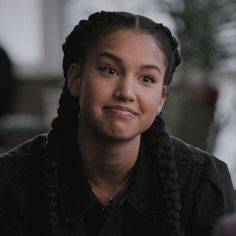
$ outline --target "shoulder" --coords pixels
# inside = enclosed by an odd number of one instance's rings
[[[44,179],[42,174],[41,161],[40,157],[43,153],[44,148],[47,138],[43,134],[28,141],[5,153],[0,156],[0,231],[4,232],[8,235],[23,235],[23,233],[29,235],[28,230],[36,224],[35,220],[45,212],[46,199],[44,189]],[[31,217],[34,216],[37,211],[37,217]],[[33,234],[36,235],[35,231]]]
[[[211,154],[205,151],[195,147],[181,140],[174,137],[171,137],[173,148],[174,157],[176,161],[177,166],[180,178],[180,182],[187,182],[191,181],[193,192],[195,192],[195,196],[198,200],[198,202],[205,203],[202,205],[209,205],[209,198],[211,198],[211,204],[215,203],[214,208],[221,205],[225,205],[220,208],[225,210],[224,213],[233,211],[235,202],[235,198],[232,183],[227,164],[217,158]]]
[[[191,145],[175,137],[171,137],[173,149],[174,156],[180,176],[184,178],[186,177],[184,174],[188,173],[187,179],[190,175],[194,179],[197,185],[202,184],[206,185],[211,186],[211,188],[217,189],[222,192],[229,191],[233,190],[232,183],[228,168],[226,163],[218,159],[218,158],[207,152]]]
[[[0,185],[2,186],[6,185],[9,181],[15,180],[19,182],[21,180],[28,180],[30,175],[33,173],[34,169],[33,167],[36,166],[39,160],[38,156],[42,155],[47,138],[46,135],[40,135],[36,137],[27,141],[12,149],[7,152],[0,155]]]
[[[4,153],[0,155],[0,165],[4,165],[4,164],[8,163],[9,160],[13,160],[14,162],[19,163],[23,160],[27,159],[33,154],[40,154],[43,152],[45,144],[46,144],[47,140],[47,136],[45,135],[39,135],[15,147],[7,152]]]
[[[227,168],[227,167],[226,163],[220,160],[211,154],[199,148],[187,143],[186,142],[182,140],[172,136],[171,139],[172,144],[173,148],[174,157],[176,160],[176,162],[191,162],[201,166],[207,166],[212,165],[212,167],[223,169]]]

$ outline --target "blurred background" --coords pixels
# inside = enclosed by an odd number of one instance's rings
[[[62,57],[61,46],[66,36],[80,19],[86,18],[93,12],[102,10],[129,11],[139,14],[145,15],[158,22],[162,22],[171,29],[181,43],[181,51],[184,59],[182,65],[177,71],[169,92],[169,96],[164,111],[168,132],[194,145],[211,152],[228,164],[234,184],[236,189],[236,35],[236,0],[207,0],[203,1],[193,0],[104,0],[99,1],[71,0],[0,0],[0,149],[0,153],[5,151],[33,136],[43,132],[47,132],[50,127],[50,123],[56,112],[58,99],[63,82],[61,65]]]

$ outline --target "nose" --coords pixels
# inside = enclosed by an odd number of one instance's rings
[[[117,83],[116,89],[115,89],[114,93],[114,97],[119,100],[126,101],[134,101],[135,99],[135,92],[134,79],[131,77],[122,77],[124,78],[120,78],[120,79]]]

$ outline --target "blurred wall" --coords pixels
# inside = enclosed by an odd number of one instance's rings
[[[59,19],[60,15],[60,1],[52,0],[47,1],[43,0],[0,0],[0,43],[7,51],[14,62],[17,73],[24,79],[28,77],[31,79],[40,75],[58,75],[60,71],[60,62],[61,58],[60,41]]]

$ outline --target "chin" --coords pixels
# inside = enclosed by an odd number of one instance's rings
[[[140,136],[140,134],[130,134],[126,133],[120,134],[121,133],[117,134],[112,133],[114,134],[109,134],[107,135],[107,139],[108,139],[114,142],[125,142],[129,141],[134,140]]]

